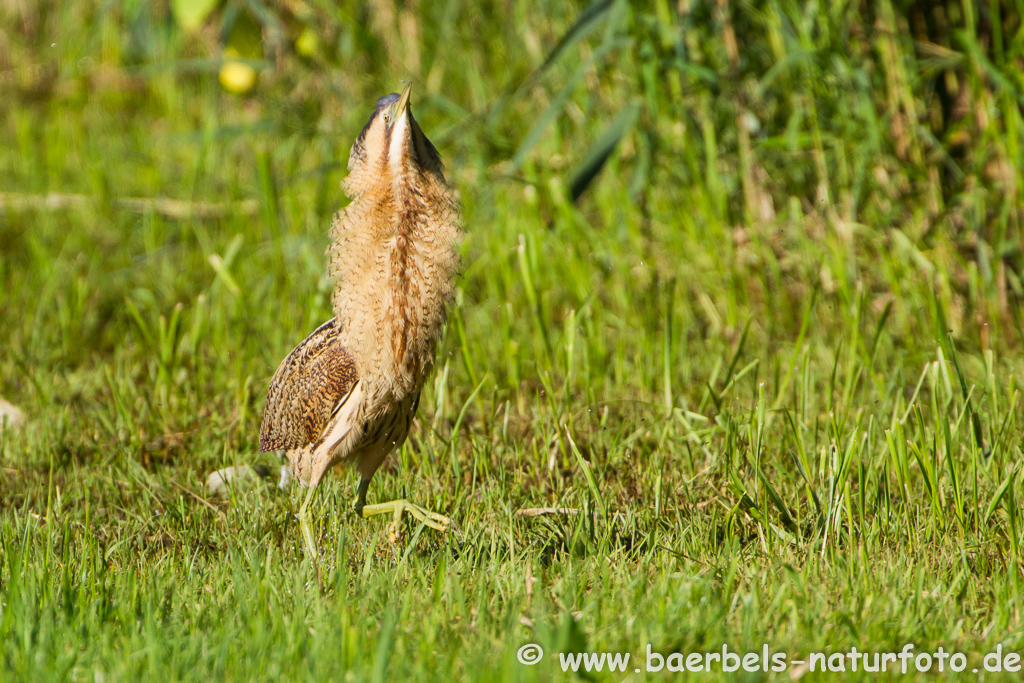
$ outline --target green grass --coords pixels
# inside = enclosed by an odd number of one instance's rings
[[[961,651],[970,677],[994,648],[1024,653],[1022,605],[1022,250],[1024,51],[1020,2],[597,2],[589,7],[550,2],[355,3],[295,2],[279,12],[256,0],[231,0],[191,33],[179,29],[166,5],[134,2],[4,3],[0,13],[0,394],[27,412],[25,428],[0,434],[0,680],[565,680],[555,652],[631,652],[628,673],[590,673],[588,680],[664,680],[709,674],[642,673],[647,643],[658,653],[719,651],[825,652]],[[323,255],[349,148],[376,98],[413,81],[415,111],[461,194],[468,233],[458,300],[408,444],[374,477],[369,502],[405,496],[452,516],[463,532],[443,535],[409,524],[399,545],[389,544],[383,521],[350,518],[354,473],[329,477],[314,506],[325,571],[323,594],[303,554],[295,516],[300,491],[279,492],[273,481],[215,498],[203,488],[207,473],[232,464],[281,464],[256,450],[265,390],[279,359],[331,314]],[[247,94],[227,93],[217,80],[222,45],[233,45],[260,73]],[[526,642],[543,646],[544,662],[525,667],[515,655]],[[518,509],[572,507],[578,513],[524,518]],[[791,672],[734,675],[787,681]]]

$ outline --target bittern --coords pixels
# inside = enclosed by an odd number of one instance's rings
[[[419,403],[421,390],[434,364],[436,348],[454,292],[454,281],[459,269],[457,250],[463,235],[457,198],[445,179],[439,154],[418,125],[410,108],[410,85],[401,93],[382,97],[349,152],[348,175],[341,186],[353,201],[332,220],[327,270],[335,285],[332,302],[334,316],[310,335],[285,358],[272,378],[260,434],[260,452],[285,450],[293,475],[309,488],[298,514],[302,534],[313,562],[318,554],[309,523],[309,505],[326,472],[339,462],[355,466],[360,476],[354,509],[362,518],[393,512],[392,534],[396,536],[404,512],[433,528],[444,530],[451,520],[404,499],[367,506],[366,495],[371,478],[391,451],[404,444]]]

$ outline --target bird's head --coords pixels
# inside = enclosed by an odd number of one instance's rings
[[[353,194],[358,194],[382,182],[393,182],[407,177],[411,174],[442,174],[442,165],[437,150],[424,134],[413,116],[410,105],[411,84],[406,86],[400,95],[393,93],[379,99],[376,106],[367,123],[351,148],[348,165],[349,175],[345,182],[347,190]]]

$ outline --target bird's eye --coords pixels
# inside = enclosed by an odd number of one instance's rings
[[[383,115],[383,119],[386,124],[391,122],[391,114],[388,112],[384,112]]]

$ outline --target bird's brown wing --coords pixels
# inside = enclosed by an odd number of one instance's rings
[[[333,317],[311,334],[282,361],[271,382],[260,432],[260,452],[304,447],[318,439],[335,411],[351,392],[358,379],[354,361],[339,339],[339,327]]]

